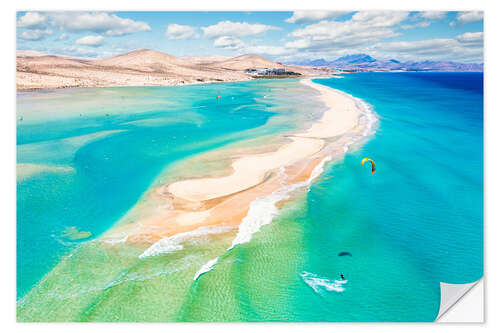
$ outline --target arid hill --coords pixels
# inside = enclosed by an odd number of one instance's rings
[[[244,70],[250,68],[277,68],[282,66],[276,63],[257,55],[247,54],[249,55],[243,55],[232,58],[226,60],[214,62],[209,65],[213,67],[224,68],[234,70]]]
[[[48,88],[124,86],[164,86],[229,81],[240,81],[253,79],[243,71],[248,68],[274,68],[282,66],[259,56],[253,55],[245,55],[218,61],[210,61],[216,59],[222,59],[215,57],[207,57],[202,61],[203,57],[181,58],[168,54],[152,50],[143,49],[121,55],[97,60],[49,55],[24,51],[17,55],[17,90]],[[293,67],[293,71],[305,74],[315,74],[310,69]]]
[[[100,66],[104,66],[141,69],[150,70],[169,68],[180,66],[187,66],[192,65],[192,63],[169,54],[147,49],[142,49],[120,55],[102,59],[95,60],[90,63]]]

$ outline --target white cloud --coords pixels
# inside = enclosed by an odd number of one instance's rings
[[[457,40],[463,44],[470,46],[474,46],[481,47],[483,46],[483,32],[477,32],[471,33],[473,32],[468,32],[463,34],[456,37]]]
[[[147,23],[126,18],[121,18],[115,14],[111,14],[104,12],[93,13],[71,12],[54,12],[50,14],[53,25],[61,29],[65,29],[69,31],[90,31],[98,33],[104,33],[109,36],[118,36],[135,33],[143,31],[151,31],[150,27]]]
[[[420,28],[424,28],[429,26],[430,24],[431,23],[427,21],[423,21],[418,23],[409,25],[401,25],[401,28],[407,30],[407,29]]]
[[[417,13],[417,16],[426,19],[433,20],[442,19],[446,16],[446,12],[444,11],[423,11]]]
[[[363,12],[358,12],[352,17],[352,21],[368,25],[372,28],[383,27],[390,27],[400,23],[404,20],[408,18],[410,12],[396,11],[361,11]]]
[[[80,47],[74,46],[69,46],[51,50],[52,55],[53,54],[58,54],[75,56],[80,57],[89,57],[93,58],[101,54],[99,52],[94,49],[88,49]]]
[[[198,38],[199,36],[196,32],[196,28],[186,25],[173,24],[169,24],[165,33],[168,38],[168,39],[173,40],[183,39]]]
[[[213,42],[214,47],[230,50],[241,50],[245,45],[242,40],[233,37],[227,36],[223,36],[214,40],[214,44]]]
[[[244,53],[260,54],[271,55],[282,55],[286,54],[290,52],[291,51],[286,48],[281,46],[269,45],[257,45],[253,46],[246,46],[244,49]]]
[[[62,33],[57,39],[58,40],[64,40],[68,39],[68,37],[66,33]]]
[[[482,62],[483,57],[482,38],[482,33],[466,33],[455,38],[447,38],[435,39],[407,42],[404,41],[379,43],[370,47],[367,51],[374,55],[386,58],[395,58],[399,60],[414,60],[418,59],[437,60],[476,62]]]
[[[27,30],[22,33],[19,37],[24,40],[25,40],[37,41],[43,39],[48,36],[52,34],[52,31],[48,29],[43,30],[41,29],[30,29],[32,30]]]
[[[430,40],[415,41],[409,42],[405,41],[391,42],[382,43],[374,46],[375,48],[379,48],[383,46],[384,49],[388,51],[396,51],[400,53],[404,53],[411,52],[414,54],[427,54],[425,55],[440,53],[442,52],[442,48],[451,47],[457,44],[454,39],[432,39]]]
[[[429,26],[432,20],[445,17],[445,14],[431,13],[426,12],[410,15],[406,12],[371,12],[358,12],[349,20],[342,22],[324,20],[293,31],[288,36],[296,38],[284,43],[284,50],[275,50],[284,61],[293,61],[299,59],[314,59],[323,58],[331,60],[347,54],[362,53],[367,53],[379,59],[418,60],[437,60],[475,62],[483,62],[483,32],[466,33],[452,38],[446,38],[407,42],[403,41],[385,41],[389,38],[399,35],[398,29],[406,29]]]
[[[46,24],[47,18],[46,16],[37,12],[27,12],[17,20],[17,26],[20,27],[31,29],[37,29],[44,28]]]
[[[205,37],[213,39],[224,36],[241,37],[253,35],[259,35],[263,34],[269,30],[278,30],[279,28],[272,26],[261,24],[252,24],[245,22],[241,22],[221,21],[217,23],[217,24],[201,28],[203,31]]]
[[[409,22],[417,22],[412,24],[401,25],[401,28],[406,30],[416,28],[424,28],[430,26],[432,20],[438,20],[442,19],[446,17],[447,12],[443,11],[423,11],[419,12],[416,12],[409,16]]]
[[[85,45],[95,47],[102,45],[104,43],[105,39],[103,36],[97,35],[99,36],[86,36],[81,38],[76,41],[77,44],[81,45]]]
[[[220,48],[237,52],[241,54],[250,53],[254,54],[275,55],[283,55],[291,51],[285,48],[286,47],[271,45],[254,45],[248,44],[237,38],[232,37],[228,36],[223,36],[214,40],[214,47]]]
[[[465,24],[473,22],[482,20],[483,18],[483,12],[479,11],[469,11],[467,12],[459,12],[457,15],[457,22],[460,24]]]
[[[383,11],[385,12],[370,11],[366,12],[358,12],[349,20],[342,22],[324,20],[293,31],[290,35],[298,39],[286,43],[284,47],[296,49],[303,51],[335,51],[339,49],[357,47],[378,42],[384,39],[396,36],[400,33],[395,32],[395,26],[408,18],[409,13],[405,12]]]
[[[305,23],[317,21],[327,19],[333,19],[343,15],[349,13],[348,11],[328,11],[322,10],[324,11],[314,10],[301,10],[299,11],[294,11],[292,16],[285,20],[285,22],[292,23]]]

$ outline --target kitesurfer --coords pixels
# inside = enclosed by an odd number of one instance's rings
[[[370,161],[370,162],[372,166],[372,173],[373,175],[376,169],[375,164],[372,159],[368,158],[363,158],[361,162],[361,164],[362,166],[365,162]]]

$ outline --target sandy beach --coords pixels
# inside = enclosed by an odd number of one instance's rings
[[[182,180],[154,188],[147,194],[150,204],[140,213],[136,214],[137,218],[129,223],[115,227],[104,236],[104,241],[113,244],[117,242],[142,243],[151,244],[165,237],[192,231],[203,226],[238,226],[248,214],[251,203],[257,199],[271,194],[283,187],[312,180],[314,171],[327,159],[345,154],[346,146],[354,137],[362,137],[367,125],[367,121],[362,121],[362,111],[352,97],[327,87],[314,83],[309,79],[302,79],[300,83],[319,91],[319,97],[326,107],[322,117],[309,128],[296,134],[286,135],[286,143],[274,151],[265,153],[244,155],[234,159],[231,165],[231,173],[221,177],[211,177]]]

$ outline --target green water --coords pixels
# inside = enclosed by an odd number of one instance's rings
[[[134,260],[144,249],[132,249],[131,257],[113,258],[109,264],[105,264],[111,254],[106,250],[102,253],[98,242],[93,241],[119,221],[141,198],[148,188],[173,179],[225,172],[226,162],[207,163],[197,158],[205,153],[230,151],[235,148],[269,143],[276,139],[275,134],[288,132],[319,117],[321,110],[312,90],[293,80],[206,85],[183,87],[111,88],[68,89],[64,90],[18,93],[18,115],[17,160],[18,164],[17,203],[17,288],[19,320],[71,320],[62,313],[75,314],[72,307],[52,302],[52,297],[76,297],[75,303],[86,304],[99,290],[118,277]],[[70,284],[64,269],[78,269],[75,282]],[[87,275],[80,272],[84,266],[89,266],[105,275]],[[302,111],[294,107],[300,100],[306,110]],[[218,95],[223,96],[219,101],[214,98]],[[194,273],[199,268],[193,264]],[[80,278],[89,279],[85,284]],[[116,263],[116,270],[110,269]]]

